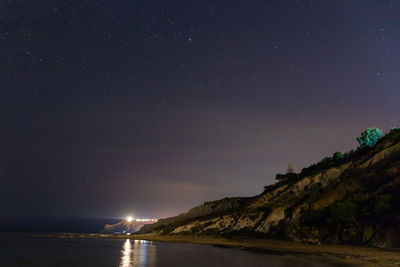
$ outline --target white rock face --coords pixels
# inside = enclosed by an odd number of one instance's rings
[[[146,225],[141,229],[140,229],[139,233],[147,233],[158,227],[162,226],[181,221],[185,221],[194,218],[222,212],[232,210],[238,208],[241,204],[241,202],[245,201],[249,198],[227,198],[220,200],[211,202],[207,202],[202,205],[192,208],[188,212],[180,214],[178,216],[166,218],[167,219],[161,219],[157,222],[153,224]]]
[[[263,223],[258,226],[255,230],[258,232],[266,233],[269,232],[270,228],[273,226],[274,226],[278,225],[279,221],[285,219],[285,208],[283,207],[279,207],[271,212],[267,219],[263,221]]]

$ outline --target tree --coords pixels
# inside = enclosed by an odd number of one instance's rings
[[[345,200],[345,201],[336,202],[331,208],[330,213],[331,211],[331,216],[330,221],[334,222],[336,227],[336,230],[338,234],[338,236],[343,243],[344,240],[344,236],[343,236],[346,228],[351,225],[352,222],[356,222],[356,219],[358,211],[358,205],[355,203],[349,200]]]
[[[380,195],[375,197],[368,202],[368,205],[363,208],[362,212],[365,217],[369,223],[369,227],[370,231],[368,232],[365,231],[364,238],[364,242],[368,243],[373,239],[383,226],[382,223],[386,218],[387,213],[390,212],[392,206],[391,201],[392,197],[389,193],[384,195]]]
[[[379,140],[383,137],[383,132],[381,129],[377,128],[367,128],[361,135],[361,137],[358,137],[357,140],[359,143],[361,148],[371,147],[371,148],[375,146]]]
[[[344,158],[344,154],[343,153],[339,151],[340,152],[335,152],[333,155],[333,159],[335,160],[339,160]]]
[[[333,216],[334,220],[340,223],[341,223],[354,219],[357,213],[358,208],[357,204],[351,201],[347,200],[345,201],[341,201],[334,204],[331,209],[331,213]]]
[[[294,169],[291,163],[288,164],[287,173],[294,173]]]
[[[299,175],[294,172],[294,169],[291,163],[289,163],[288,166],[286,173],[287,174],[277,174],[275,179],[279,181],[288,180],[293,180],[297,178],[298,176]]]
[[[376,219],[381,219],[386,212],[390,210],[391,206],[391,201],[392,197],[389,193],[384,195],[380,195],[375,197],[369,201],[368,205],[364,207],[362,211],[364,216],[376,217]]]

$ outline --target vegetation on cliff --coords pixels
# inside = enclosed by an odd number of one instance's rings
[[[140,230],[141,233],[154,233],[174,235],[207,235],[228,237],[237,236],[253,236],[277,238],[310,243],[338,243],[367,244],[377,246],[396,246],[400,245],[400,176],[400,128],[392,129],[386,136],[382,137],[378,128],[370,128],[358,140],[360,144],[358,149],[345,153],[337,152],[319,162],[304,169],[298,173],[291,172],[277,175],[278,183],[267,186],[262,194],[249,198],[232,198],[206,203],[178,216],[165,219],[151,225],[147,225]]]

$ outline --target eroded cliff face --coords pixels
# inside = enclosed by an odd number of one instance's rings
[[[300,176],[296,179],[288,181],[282,181],[269,187],[260,195],[250,198],[229,198],[203,204],[175,217],[160,220],[154,224],[144,226],[139,233],[147,233],[151,232],[174,235],[188,234],[193,235],[217,235],[224,236],[247,235],[265,236],[289,239],[300,242],[317,243],[361,243],[379,246],[394,246],[400,244],[400,198],[400,133],[399,135],[386,137],[373,149],[369,149],[352,159],[337,166],[320,170],[310,175]]]
[[[217,201],[207,202],[199,206],[195,207],[191,209],[187,212],[180,214],[177,216],[167,218],[158,220],[156,223],[152,224],[146,225],[141,229],[140,229],[139,233],[147,233],[153,231],[153,230],[161,227],[168,226],[195,218],[199,217],[203,217],[209,215],[214,215],[218,213],[222,213],[232,211],[237,209],[241,207],[243,203],[247,201],[250,198],[227,198]]]

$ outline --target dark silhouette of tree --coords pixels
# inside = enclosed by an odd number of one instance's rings
[[[343,153],[339,151],[340,152],[335,152],[333,156],[334,161],[335,160],[339,160],[344,158],[345,157]]]
[[[330,213],[331,211],[331,216],[330,220],[335,224],[337,230],[338,236],[343,243],[344,239],[343,235],[347,226],[353,222],[357,221],[356,220],[358,209],[358,205],[352,201],[346,200],[345,201],[341,201],[334,204],[331,208]]]
[[[294,169],[291,163],[288,164],[287,172],[285,172],[289,174],[290,173],[294,173]]]

